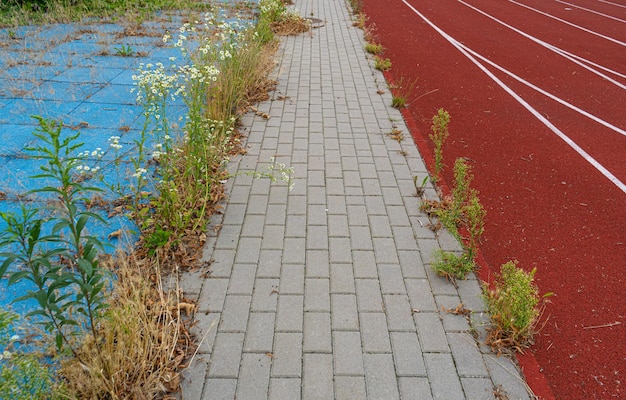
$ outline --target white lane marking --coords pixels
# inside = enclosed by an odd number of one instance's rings
[[[619,7],[626,8],[626,5],[624,5],[608,1],[604,0],[597,0],[600,2],[615,6]]]
[[[573,58],[575,58],[583,62],[605,71],[606,72],[611,73],[617,76],[624,78],[626,78],[626,75],[610,69],[601,65],[576,55],[568,52],[562,49],[559,49],[555,47],[555,49],[558,49],[558,52],[562,53]],[[613,83],[613,80],[609,78],[606,79],[609,80]],[[553,48],[555,46],[549,45]],[[597,75],[603,76],[605,76],[601,74]],[[619,87],[622,84],[618,84]]]
[[[626,23],[626,20],[623,20],[619,18],[609,15],[593,10],[586,8],[570,3],[560,0],[554,0],[559,3],[560,3],[592,13],[598,15],[617,21],[622,23]]]
[[[563,23],[596,36],[600,37],[607,40],[622,46],[626,48],[626,42],[621,41],[599,33],[591,30],[554,16],[526,5],[513,0],[507,0],[510,2],[517,5],[528,9],[535,12],[556,20]]]
[[[595,69],[591,68],[589,64],[605,71],[626,79],[626,75],[605,67],[579,56],[573,54],[551,44],[543,41],[512,26],[469,4],[462,0],[458,0],[458,2],[472,9],[490,19],[508,28],[534,42],[556,53],[606,80],[622,89],[626,89],[626,85],[619,82]]]
[[[542,115],[534,108],[510,88],[470,54],[466,51],[460,43],[445,32],[422,14],[410,4],[406,0],[402,0],[403,3],[451,44],[464,55],[490,78],[517,101],[533,115],[581,156],[624,193],[626,194],[626,185],[622,182],[576,143]]]
[[[626,136],[626,130],[620,128],[594,115],[589,113],[574,105],[544,90],[520,77],[469,48],[466,45],[459,43],[460,46],[469,53],[485,62],[512,78],[549,98],[570,109],[622,135]]]

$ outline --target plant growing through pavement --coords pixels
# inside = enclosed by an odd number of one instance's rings
[[[500,274],[494,278],[493,290],[484,285],[483,292],[492,321],[492,325],[488,330],[488,335],[486,343],[500,351],[504,347],[512,348],[521,351],[532,343],[533,336],[537,329],[537,322],[541,314],[539,304],[541,300],[538,289],[534,282],[535,268],[528,273],[519,267],[516,261],[510,261],[501,266]],[[544,298],[552,294],[547,293]]]
[[[371,43],[366,43],[365,48],[366,51],[371,54],[376,55],[382,54],[384,50],[383,46],[381,44]]]
[[[390,59],[388,58],[383,59],[383,58],[377,55],[374,58],[375,65],[374,66],[377,70],[384,71],[390,70],[392,65]]]
[[[433,179],[435,182],[439,180],[441,171],[442,171],[444,166],[443,159],[443,149],[445,142],[449,135],[448,125],[450,121],[449,113],[442,108],[440,108],[432,120],[432,126],[431,128],[432,132],[429,136],[434,145],[435,169]]]
[[[406,79],[403,75],[397,82],[390,86],[392,94],[392,106],[399,109],[408,106],[409,99],[413,93],[417,83],[417,79],[410,80]]]

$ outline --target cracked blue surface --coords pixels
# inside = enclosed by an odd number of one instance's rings
[[[67,135],[80,132],[79,142],[85,143],[81,151],[92,151],[99,148],[105,153],[100,160],[87,159],[83,164],[101,167],[106,180],[128,189],[135,169],[128,160],[144,126],[143,107],[137,104],[132,77],[141,63],[167,62],[169,56],[180,56],[178,50],[163,47],[162,36],[166,29],[175,30],[182,24],[182,17],[174,16],[167,22],[146,23],[145,27],[149,34],[132,32],[121,25],[107,23],[100,25],[61,24],[38,27],[20,27],[11,31],[0,29],[0,40],[4,48],[0,66],[0,190],[9,196],[0,202],[0,211],[18,211],[19,205],[15,199],[40,186],[53,183],[30,178],[39,172],[39,162],[31,158],[25,148],[36,144],[37,140],[32,134],[38,127],[33,115],[63,121]],[[136,227],[124,216],[108,217],[108,211],[103,212],[111,225],[95,228],[99,237],[114,246],[118,245],[118,239],[108,240],[108,234],[122,227],[132,233],[126,240],[132,243],[136,238]],[[169,117],[174,123],[186,114],[185,106],[173,104],[168,111]],[[118,153],[109,147],[111,136],[119,136],[123,148]],[[103,192],[102,197],[113,201],[118,194]],[[89,184],[98,187],[107,188],[101,181],[92,180]],[[155,145],[150,136],[145,144],[149,150]],[[120,56],[125,47],[132,52],[132,56]],[[43,205],[37,199],[33,205]],[[120,162],[113,162],[120,155]]]
[[[183,24],[184,16],[170,15],[167,21],[144,22],[142,26],[152,33],[146,36],[136,35],[119,24],[60,24],[37,27],[21,27],[11,30],[0,29],[0,43],[3,55],[0,59],[0,212],[13,212],[19,215],[21,205],[44,207],[52,195],[23,196],[30,190],[49,185],[58,186],[57,182],[47,179],[32,179],[33,175],[40,173],[40,162],[32,158],[26,147],[38,145],[38,139],[32,135],[38,125],[33,115],[62,121],[64,125],[63,135],[72,135],[80,131],[79,142],[85,143],[78,151],[93,151],[99,148],[104,152],[101,158],[90,157],[81,164],[100,167],[107,183],[95,178],[85,183],[104,190],[97,193],[104,201],[113,201],[130,192],[131,185],[136,182],[133,177],[134,167],[130,160],[145,124],[144,108],[136,103],[136,93],[131,93],[139,65],[148,63],[170,65],[170,57],[180,58],[180,50],[163,45],[162,36],[166,30],[174,32]],[[138,237],[138,228],[125,215],[112,215],[110,206],[106,209],[91,209],[107,220],[108,224],[90,223],[86,229],[105,243],[107,251],[112,253],[116,248],[131,248]],[[0,308],[10,307],[21,316],[37,306],[33,301],[10,305],[13,299],[33,288],[27,281],[7,288],[5,281],[0,283]],[[184,124],[187,109],[180,99],[168,104],[166,116],[169,122],[180,127]],[[109,139],[117,135],[122,149],[116,151],[110,147]],[[155,145],[154,139],[149,134],[145,144],[148,156]],[[118,54],[129,45],[133,56],[125,57]],[[123,231],[122,238],[110,238],[110,233]],[[119,187],[122,193],[110,191],[108,185]],[[153,180],[159,179],[149,171],[147,177]],[[4,221],[0,221],[0,231],[5,229]]]

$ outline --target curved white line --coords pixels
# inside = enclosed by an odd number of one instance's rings
[[[593,62],[584,58],[568,52],[562,49],[557,48],[552,45],[548,45],[555,48],[558,52],[568,56],[579,60],[584,63],[591,65],[606,72],[613,74],[622,78],[626,78],[626,74],[623,74]],[[598,75],[604,77],[603,74],[598,73]],[[605,79],[612,81],[609,77]],[[621,84],[617,85],[620,86]]]
[[[463,48],[461,44],[428,19],[410,4],[405,0],[401,1],[424,21],[456,48],[498,85],[509,94],[533,115],[581,156],[624,193],[626,194],[626,185],[622,182],[576,143],[555,126],[522,98],[499,79]]]
[[[604,0],[597,0],[600,2],[615,6],[619,7],[626,8],[626,5],[624,5],[608,1]]]
[[[626,85],[621,83],[602,73],[588,66],[591,65],[623,78],[626,78],[626,75],[602,66],[584,58],[570,53],[565,50],[543,41],[512,26],[469,4],[462,0],[458,0],[458,2],[472,9],[490,19],[508,28],[534,42],[556,53],[608,81],[622,89],[626,89]]]
[[[626,21],[619,18],[608,15],[594,10],[589,9],[570,3],[560,0],[554,0],[559,3],[560,3],[592,13],[598,15],[617,21],[622,23],[626,23]]]
[[[512,3],[543,15],[576,28],[584,31],[591,34],[602,38],[615,43],[622,46],[626,47],[626,43],[602,34],[596,32],[589,29],[585,28],[549,14],[526,5],[513,0],[507,0]]]
[[[592,114],[587,112],[576,106],[550,93],[527,81],[490,60],[469,48],[466,45],[459,43],[460,48],[461,47],[469,53],[485,62],[512,78],[549,98],[570,109],[620,134],[626,136],[626,131]]]

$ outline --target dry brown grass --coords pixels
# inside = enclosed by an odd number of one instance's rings
[[[90,360],[84,364],[73,358],[63,363],[60,372],[66,386],[79,399],[153,399],[177,390],[180,382],[179,371],[183,366],[183,361],[191,355],[195,349],[193,340],[188,331],[190,320],[181,313],[192,311],[195,306],[181,296],[181,292],[176,289],[166,292],[163,288],[158,267],[130,258],[122,257],[117,261],[115,271],[117,279],[106,316],[101,324],[99,342],[101,350],[99,354],[93,337],[87,337],[79,351],[81,360]]]
[[[296,14],[290,13],[286,13],[282,19],[271,24],[272,31],[277,35],[281,36],[285,36],[296,35],[309,31],[311,27],[310,21]]]

